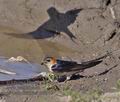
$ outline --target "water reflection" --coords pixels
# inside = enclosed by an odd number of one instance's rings
[[[10,75],[2,73],[0,73],[0,81],[5,81],[14,80],[12,79],[17,80],[22,80],[26,79],[26,80],[31,78],[35,78],[33,77],[40,73],[44,71],[46,71],[38,64],[33,63],[29,64],[31,63],[19,62],[7,62],[9,61],[5,58],[0,58],[0,69],[16,73],[17,74]]]

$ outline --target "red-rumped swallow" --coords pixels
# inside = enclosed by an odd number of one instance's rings
[[[66,76],[67,79],[65,80],[69,80],[70,79],[72,75],[82,72],[86,69],[97,65],[98,64],[102,62],[102,59],[108,56],[108,54],[105,55],[99,58],[92,60],[84,62],[83,62],[80,64],[76,63],[78,62],[73,61],[69,61],[53,58],[55,57],[46,57],[41,64],[46,66],[49,70],[51,72],[54,74],[65,76]]]

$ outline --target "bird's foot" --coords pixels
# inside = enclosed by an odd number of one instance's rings
[[[65,81],[63,82],[67,83],[66,82],[71,80],[71,76],[67,76]]]
[[[53,73],[49,73],[48,72],[47,77],[50,82],[54,82],[56,78],[56,74],[55,76]]]

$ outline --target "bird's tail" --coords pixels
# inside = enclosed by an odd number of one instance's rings
[[[103,59],[110,55],[112,53],[108,53],[100,57],[89,61],[83,62],[79,65],[81,65],[83,69],[87,69],[88,68],[93,67],[99,64],[103,61]]]
[[[21,34],[13,33],[3,33],[6,35],[17,38],[32,39],[33,39],[33,36],[32,38],[31,33],[25,33]]]

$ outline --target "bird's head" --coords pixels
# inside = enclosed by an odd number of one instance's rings
[[[49,69],[52,73],[52,69],[51,71],[53,65],[57,64],[57,62],[55,58],[53,57],[48,57],[44,58],[44,59],[41,64],[41,65],[45,65],[48,69],[49,67]]]

